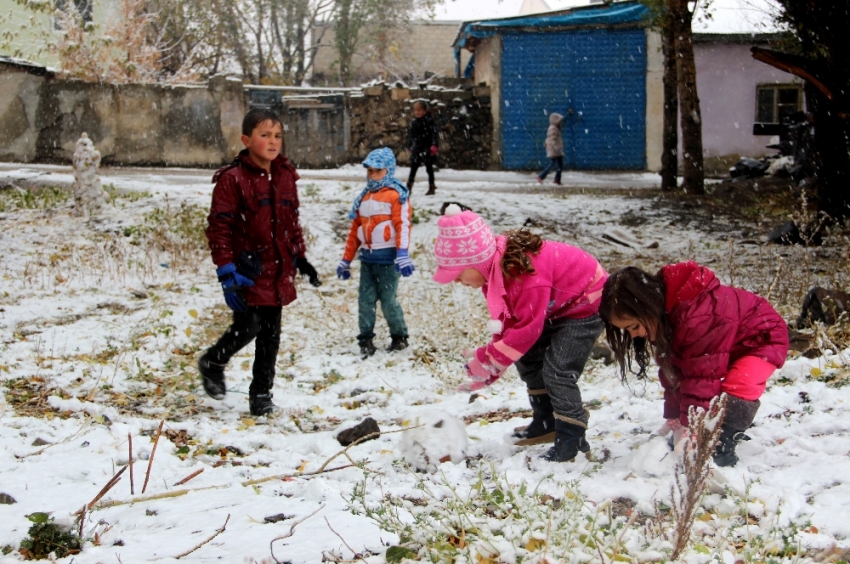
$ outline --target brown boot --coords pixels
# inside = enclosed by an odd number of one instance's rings
[[[432,185],[429,185],[429,188],[425,195],[431,196],[429,195],[434,195],[436,191],[436,187],[434,184],[430,184]]]

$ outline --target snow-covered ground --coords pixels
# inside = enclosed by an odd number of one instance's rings
[[[135,497],[140,496],[158,422],[165,420],[144,496],[192,489],[183,496],[131,501],[129,471],[86,517],[83,535],[89,538],[82,553],[61,562],[170,562],[217,532],[229,517],[225,531],[181,560],[192,562],[271,562],[270,542],[290,533],[293,522],[309,516],[287,537],[273,543],[274,557],[280,561],[314,563],[326,556],[352,560],[356,550],[369,562],[383,562],[383,549],[399,539],[346,508],[356,486],[369,476],[365,499],[374,504],[385,495],[417,497],[419,476],[403,463],[401,431],[353,447],[325,467],[344,469],[309,476],[342,450],[335,432],[372,416],[384,431],[399,430],[443,412],[467,421],[467,462],[446,462],[424,480],[463,489],[478,479],[480,466],[492,468],[510,482],[573,481],[591,503],[627,497],[644,513],[653,513],[656,502],[669,502],[674,460],[663,439],[652,434],[661,424],[661,391],[658,382],[621,384],[615,367],[591,360],[582,379],[582,393],[591,413],[589,439],[594,459],[556,465],[537,458],[547,447],[514,448],[509,439],[512,429],[527,420],[506,413],[528,409],[523,387],[514,371],[473,400],[454,389],[463,379],[462,347],[487,341],[485,304],[479,293],[459,286],[442,287],[429,280],[435,265],[430,253],[441,203],[458,200],[484,215],[496,231],[527,225],[546,236],[586,248],[610,269],[627,263],[655,268],[668,261],[694,258],[721,267],[731,256],[753,252],[729,241],[730,233],[706,233],[671,219],[647,197],[630,197],[622,191],[657,186],[656,176],[641,174],[566,174],[564,188],[539,187],[531,174],[440,170],[436,198],[414,193],[417,222],[413,230],[415,275],[401,281],[399,294],[411,334],[411,348],[401,353],[380,352],[363,362],[356,353],[357,263],[352,281],[338,281],[333,272],[342,252],[347,210],[361,184],[362,168],[348,167],[332,171],[303,171],[299,186],[309,257],[325,281],[318,290],[299,280],[299,300],[285,308],[274,398],[286,415],[267,421],[249,417],[247,397],[253,346],[242,351],[228,366],[228,397],[218,402],[204,396],[193,364],[226,326],[228,316],[199,230],[211,196],[211,171],[104,169],[103,182],[116,188],[105,218],[87,224],[70,214],[71,202],[60,195],[25,202],[15,187],[0,194],[0,405],[0,491],[18,502],[0,506],[0,546],[18,547],[30,525],[26,514],[50,511],[57,522],[69,524],[128,460],[128,436],[133,437]],[[750,440],[740,445],[738,467],[713,470],[712,488],[748,498],[750,513],[779,513],[777,525],[798,524],[798,540],[806,546],[850,548],[850,387],[826,386],[822,376],[845,370],[841,353],[813,359],[791,358],[766,391]],[[73,180],[69,167],[0,165],[0,185],[67,185]],[[640,227],[624,228],[619,221],[624,214],[641,215]],[[386,325],[379,321],[378,342],[388,344]],[[199,469],[204,471],[182,487],[174,484]],[[631,241],[627,247],[604,237],[611,233]],[[281,514],[290,518],[267,524],[263,518]],[[20,561],[13,552],[0,562]],[[788,313],[791,304],[775,304]]]

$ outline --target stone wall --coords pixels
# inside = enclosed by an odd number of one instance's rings
[[[349,156],[352,162],[360,162],[371,150],[384,146],[392,147],[401,165],[409,165],[408,136],[408,126],[413,117],[413,102],[420,99],[429,101],[432,114],[440,129],[440,138],[438,163],[441,167],[459,169],[489,169],[492,128],[489,93],[488,89],[476,89],[475,94],[471,89],[413,90],[377,85],[363,89],[363,96],[350,95],[348,99],[351,136]]]
[[[489,90],[455,79],[422,91],[378,85],[354,92],[327,94],[309,93],[287,96],[266,86],[267,95],[259,97],[239,81],[215,76],[208,84],[186,85],[110,85],[58,79],[41,67],[0,62],[0,161],[70,163],[78,137],[85,131],[102,155],[103,164],[203,167],[216,167],[229,162],[241,148],[241,121],[247,108],[254,106],[268,107],[279,114],[285,127],[286,153],[301,168],[324,168],[360,162],[370,150],[384,146],[391,147],[403,165],[409,164],[408,129],[414,100],[427,100],[440,130],[438,166],[460,169],[487,169],[491,162],[492,123]]]
[[[228,162],[241,147],[239,139],[243,107],[241,82],[215,77],[206,85],[163,86],[159,85],[111,85],[62,80],[48,81],[41,88],[38,121],[37,155],[39,160],[68,162],[73,152],[75,143],[82,132],[86,132],[101,153],[103,164],[179,166],[215,166]]]

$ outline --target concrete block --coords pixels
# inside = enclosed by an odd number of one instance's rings
[[[391,96],[392,100],[396,100],[397,101],[402,100],[406,100],[410,98],[410,90],[405,88],[395,88],[391,90]]]

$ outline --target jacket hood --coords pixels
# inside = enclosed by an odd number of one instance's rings
[[[564,120],[564,116],[558,113],[553,113],[549,115],[549,121],[550,125],[554,125],[555,126],[560,127]]]
[[[660,271],[666,287],[666,293],[665,308],[667,312],[672,311],[674,307],[680,303],[689,301],[705,291],[710,290],[720,285],[715,275],[711,270],[692,261],[664,266]]]

